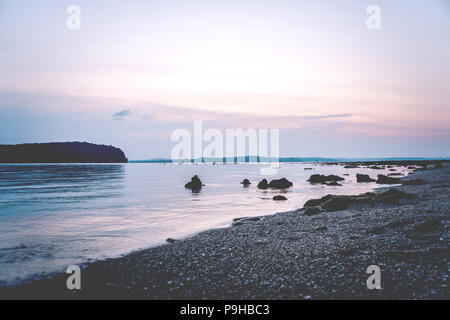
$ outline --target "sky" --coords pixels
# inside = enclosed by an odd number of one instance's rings
[[[309,0],[141,0],[120,1],[116,0],[44,0],[34,1],[0,0],[0,144],[63,141],[84,141],[120,147],[132,161],[169,156],[174,145],[170,136],[175,129],[184,128],[193,131],[193,121],[203,121],[205,128],[229,129],[270,128],[280,129],[280,156],[318,157],[450,157],[450,3],[446,0],[370,0]],[[367,7],[377,5],[381,11],[380,30],[367,28]],[[68,30],[68,5],[77,5],[81,11],[80,30]]]

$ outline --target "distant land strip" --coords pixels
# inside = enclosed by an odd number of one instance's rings
[[[356,162],[360,163],[369,162],[387,162],[431,161],[429,162],[442,161],[446,162],[450,161],[450,157],[438,157],[434,158],[418,157],[400,157],[378,158],[333,158],[311,157],[306,157],[302,158],[298,157],[285,157],[283,158],[279,158],[278,161],[282,163],[311,163],[318,162],[341,163],[345,162],[346,163]],[[222,163],[250,163],[248,162],[265,163],[276,162],[277,160],[278,159],[266,157],[251,157],[247,156],[245,157],[223,158],[183,159],[174,161],[170,159],[162,158],[143,160],[130,160],[129,163],[210,163],[208,164],[215,163],[219,164]]]
[[[66,142],[62,143],[57,142],[53,143],[40,143],[12,145],[0,145],[0,163],[127,163],[128,160],[124,152],[120,149],[112,146],[100,145],[84,142]]]

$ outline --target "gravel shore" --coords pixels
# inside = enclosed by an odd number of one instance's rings
[[[12,288],[0,288],[0,298],[61,298],[65,299],[94,298],[194,299],[450,299],[448,284],[449,266],[448,262],[449,252],[448,246],[450,169],[448,163],[442,169],[422,170],[411,175],[406,179],[424,179],[428,184],[414,186],[404,185],[395,188],[418,198],[400,200],[398,204],[355,204],[343,211],[323,212],[310,216],[304,215],[304,209],[257,218],[241,219],[228,228],[206,231],[187,239],[134,253],[120,258],[87,264],[82,267],[82,290],[72,292],[66,289],[67,274],[58,274]],[[381,290],[367,290],[366,281],[369,276],[366,271],[370,265],[378,265],[381,269]]]

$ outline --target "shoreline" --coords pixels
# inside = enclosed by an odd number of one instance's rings
[[[448,228],[448,187],[443,186],[449,181],[450,171],[447,166],[443,169],[417,171],[413,177],[427,180],[428,184],[421,186],[399,186],[394,188],[419,196],[416,200],[401,201],[399,205],[352,206],[342,211],[321,213],[313,216],[305,216],[301,210],[277,213],[267,216],[240,219],[230,227],[205,231],[179,241],[138,251],[119,258],[89,263],[82,266],[82,291],[70,292],[65,285],[68,274],[52,274],[46,278],[12,287],[0,288],[0,297],[4,299],[14,298],[65,299],[104,298],[190,299],[390,299],[449,299],[449,293],[446,284],[448,269],[444,260],[448,257],[448,236],[444,233]],[[365,286],[367,266],[378,263],[382,271],[382,290],[370,291]],[[422,224],[431,224],[430,230],[420,231]],[[381,184],[375,193],[386,189]]]

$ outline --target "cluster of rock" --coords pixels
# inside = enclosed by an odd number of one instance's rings
[[[328,176],[317,174],[315,174],[310,176],[310,177],[307,181],[311,183],[312,184],[322,184],[330,186],[343,186],[337,182],[345,180],[344,178],[334,175],[328,175]]]
[[[293,183],[286,179],[287,178],[283,178],[278,180],[272,180],[270,183],[266,180],[268,179],[263,179],[262,181],[258,183],[258,189],[265,190],[270,189],[268,188],[274,189],[278,189],[282,190],[283,189],[287,189],[293,186]]]
[[[367,193],[355,196],[341,195],[328,195],[319,199],[313,199],[306,202],[304,206],[305,210],[304,215],[310,215],[317,214],[323,210],[329,212],[339,211],[347,209],[350,204],[368,204],[372,205],[380,203],[394,204],[398,202],[398,200],[405,199],[413,199],[417,197],[395,189],[391,189],[382,193]]]

